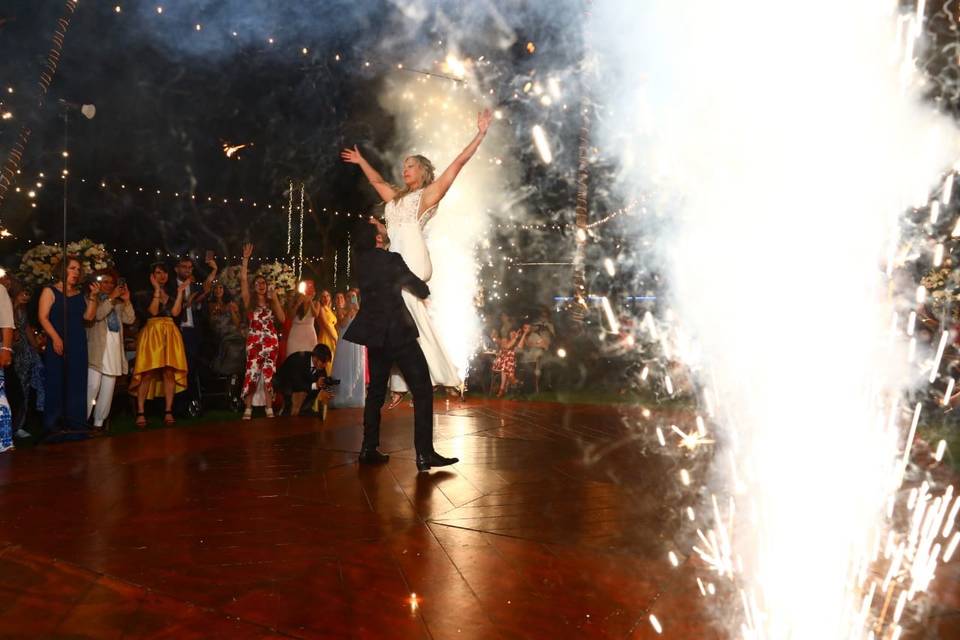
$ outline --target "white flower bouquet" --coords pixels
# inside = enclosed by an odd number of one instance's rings
[[[26,284],[36,286],[48,284],[59,279],[59,270],[62,256],[61,249],[58,245],[39,244],[26,251],[22,257],[18,277]],[[112,267],[114,263],[112,256],[105,248],[103,244],[96,243],[87,238],[67,244],[67,255],[75,255],[80,259],[85,275],[98,270]]]
[[[297,283],[294,270],[292,266],[276,261],[261,264],[255,275],[264,277],[269,285],[273,286],[278,292],[286,292],[295,291],[297,287]]]

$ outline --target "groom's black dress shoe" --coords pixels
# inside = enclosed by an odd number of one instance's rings
[[[388,462],[390,457],[388,454],[382,453],[375,448],[370,449],[362,449],[358,459],[360,464],[382,464]]]
[[[422,472],[427,471],[431,468],[451,465],[456,463],[460,460],[454,457],[448,458],[440,455],[434,451],[429,453],[423,454],[418,453],[416,457],[416,464],[418,471]]]

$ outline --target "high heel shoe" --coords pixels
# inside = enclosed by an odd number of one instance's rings
[[[417,453],[416,458],[416,465],[419,472],[427,471],[433,467],[449,466],[458,463],[459,459],[455,457],[448,458],[440,455],[435,450],[425,454]]]

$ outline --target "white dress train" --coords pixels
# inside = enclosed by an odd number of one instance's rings
[[[385,209],[385,217],[391,252],[399,253],[413,273],[426,282],[430,280],[432,273],[432,265],[422,229],[436,213],[436,206],[418,216],[423,193],[422,189],[406,195],[398,201],[387,202]],[[428,301],[422,300],[406,290],[402,290],[402,297],[419,331],[418,341],[427,361],[433,386],[458,387],[462,385],[457,369],[444,347],[440,338],[434,328],[430,314]],[[401,393],[409,390],[402,376],[395,370],[390,379],[390,391]]]

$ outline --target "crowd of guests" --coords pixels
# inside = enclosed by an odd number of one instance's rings
[[[204,385],[212,379],[237,379],[245,420],[251,418],[255,407],[262,407],[266,416],[322,412],[326,406],[363,407],[366,375],[364,349],[341,338],[360,307],[359,291],[317,292],[312,281],[304,279],[294,291],[280,291],[259,274],[252,277],[249,268],[253,245],[244,245],[238,301],[218,278],[219,267],[211,251],[206,255],[206,277],[199,282],[191,256],[177,260],[172,275],[168,265],[159,261],[150,267],[147,289],[133,293],[126,279],[112,268],[85,275],[80,258],[68,255],[63,277],[34,291],[6,275],[0,282],[0,452],[13,448],[14,438],[81,438],[106,427],[116,398],[127,397],[135,410],[137,427],[148,426],[147,402],[162,399],[163,423],[171,424],[200,404]]]

